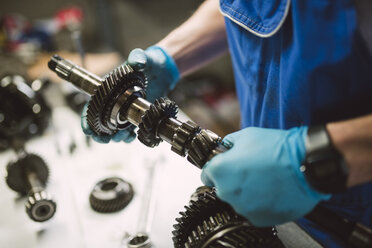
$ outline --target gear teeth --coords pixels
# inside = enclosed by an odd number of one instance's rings
[[[128,89],[132,87],[137,86],[142,89],[138,93],[142,96],[144,96],[147,83],[143,73],[135,71],[128,65],[121,65],[105,76],[100,86],[98,86],[95,93],[89,102],[88,107],[87,116],[88,124],[97,135],[112,135],[117,132],[118,128],[113,126],[110,122],[110,117],[111,111],[119,96],[125,92]]]
[[[134,196],[134,192],[131,184],[117,177],[108,178],[97,183],[91,193],[89,197],[89,201],[92,208],[94,210],[101,213],[109,213],[116,212],[126,207],[130,202]],[[105,185],[111,184],[116,183],[115,188],[107,190],[103,189]]]
[[[183,247],[194,248],[206,247],[211,248],[224,248],[231,247],[244,248],[248,247],[261,248],[267,247],[274,248],[280,248],[284,247],[271,228],[257,228],[250,225],[246,219],[236,213],[228,204],[221,201],[217,198],[214,190],[207,187],[201,187],[192,195],[198,200],[191,200],[188,206],[185,206],[185,211],[180,213],[181,217],[176,219],[177,223],[174,226],[173,237],[174,247],[179,248]]]
[[[212,154],[212,150],[216,148],[221,141],[221,140],[218,135],[217,135],[209,130],[203,129],[193,137],[189,145],[188,154],[188,158],[187,156],[188,161],[200,168],[201,170],[204,165],[209,159],[210,154]]]
[[[158,145],[162,140],[156,136],[156,132],[158,124],[163,120],[167,118],[175,118],[178,112],[178,106],[172,101],[166,98],[160,98],[156,100],[155,99],[155,103],[151,105],[149,109],[145,113],[142,117],[142,121],[139,125],[138,135],[138,139],[144,144],[149,147],[154,147]]]

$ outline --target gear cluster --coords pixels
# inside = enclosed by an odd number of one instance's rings
[[[243,217],[239,215],[227,204],[218,199],[213,189],[204,186],[199,188],[192,198],[188,206],[185,206],[185,211],[179,213],[182,216],[176,219],[177,223],[174,226],[173,237],[174,247],[179,248],[183,247],[190,248],[228,248],[226,247],[247,248],[251,247],[258,248],[279,248],[284,247],[277,236],[274,228],[258,228],[253,226]]]

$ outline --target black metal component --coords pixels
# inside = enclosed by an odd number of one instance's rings
[[[12,146],[12,142],[16,139],[25,141],[33,137],[33,136],[42,134],[47,127],[51,115],[51,111],[41,94],[33,89],[26,81],[26,79],[18,75],[7,75],[0,79],[0,150],[6,149]]]
[[[184,212],[180,212],[181,217],[176,219],[177,223],[174,227],[173,235],[174,247],[179,248],[183,247],[190,248],[199,248],[206,247],[210,248],[239,247],[252,247],[256,248],[265,247],[284,247],[277,236],[274,228],[258,228],[253,226],[243,217],[237,214],[228,204],[221,201],[217,198],[212,188],[203,186],[197,189],[197,191],[193,194],[192,199]]]
[[[176,104],[172,101],[168,99],[164,98],[156,99],[154,104],[150,105],[150,109],[148,109],[142,117],[142,121],[139,125],[138,135],[138,139],[144,144],[149,147],[154,147],[158,145],[162,140],[157,134],[157,127],[164,119],[175,118],[178,112],[178,108]]]
[[[6,182],[11,189],[23,195],[27,195],[27,200],[25,204],[26,208],[26,212],[31,219],[38,222],[42,222],[50,219],[54,214],[56,210],[56,204],[52,199],[45,189],[49,175],[48,167],[41,157],[34,154],[23,154],[17,161],[9,163],[7,166],[7,173]]]
[[[359,248],[363,248],[372,247],[372,230],[369,228],[357,222],[349,220],[322,206],[319,205],[306,216],[306,218],[323,228],[337,237],[346,244],[351,247]]]
[[[127,206],[130,202],[134,196],[134,192],[131,184],[118,177],[112,177],[103,180],[97,183],[94,187],[91,193],[89,198],[90,204],[93,209],[98,212],[105,213],[110,213],[115,212],[121,210]]]

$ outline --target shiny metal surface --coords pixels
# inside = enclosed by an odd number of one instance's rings
[[[151,103],[146,100],[142,98],[136,98],[138,99],[134,100],[132,104],[130,105],[125,118],[123,119],[126,119],[131,123],[137,126],[142,122],[142,117],[146,111],[147,110],[150,108],[151,104]]]

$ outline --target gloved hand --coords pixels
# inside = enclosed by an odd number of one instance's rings
[[[224,137],[224,143],[231,148],[227,151],[216,156],[204,166],[201,177],[203,183],[209,186],[215,186],[217,195],[220,199],[227,202],[239,213],[244,216],[255,226],[271,226],[295,220],[303,216],[312,210],[319,201],[329,199],[330,195],[322,194],[311,188],[300,169],[301,163],[305,157],[305,142],[307,127],[299,127],[285,131],[281,130],[257,128],[247,128]]]
[[[176,64],[171,56],[164,50],[158,46],[152,46],[144,50],[137,48],[131,51],[126,62],[128,64],[133,67],[134,70],[138,70],[143,71],[148,81],[147,94],[146,99],[151,102],[154,102],[157,98],[165,96],[169,91],[173,89],[180,78],[180,74]]]
[[[104,143],[106,144],[110,142],[110,140],[114,140],[112,141],[117,142],[123,141],[127,143],[129,143],[135,139],[136,135],[134,132],[135,126],[131,125],[127,128],[128,129],[118,131],[118,132],[111,136],[106,135],[108,136],[100,135],[101,136],[96,135],[90,127],[87,121],[87,114],[88,104],[86,104],[83,109],[82,111],[81,118],[81,126],[85,134],[92,137],[93,140],[99,143]]]

